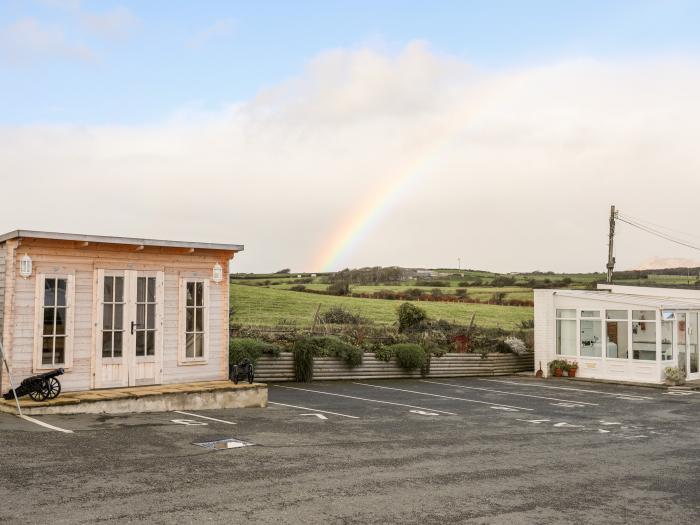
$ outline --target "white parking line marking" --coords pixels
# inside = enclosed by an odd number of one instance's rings
[[[359,417],[350,415],[342,414],[334,412],[322,410],[306,407],[292,405],[281,403],[268,401],[268,404],[277,405],[311,411],[330,414],[353,419],[359,419]]]
[[[49,429],[64,433],[72,434],[75,433],[71,430],[65,429],[49,424],[26,415],[17,416],[27,421],[31,422]]]
[[[296,387],[292,387],[279,385],[272,385],[278,388],[282,388],[303,391],[346,398],[355,399],[364,401],[405,407],[429,411],[437,412],[448,415],[458,415],[458,414],[450,412],[405,404],[380,400],[359,397],[341,394],[327,392]]]
[[[521,419],[515,419],[518,421],[526,422],[534,424],[538,424],[546,422],[550,422],[552,420],[546,419],[527,420]]]
[[[207,426],[208,424],[209,423],[188,419],[172,419],[171,422],[187,426]]]
[[[554,427],[558,427],[577,428],[583,428],[583,426],[581,425],[575,425],[565,422],[561,422],[553,425]]]
[[[435,397],[454,400],[458,400],[468,402],[488,405],[492,407],[505,407],[511,409],[531,411],[535,409],[514,406],[465,398],[455,397],[410,390],[363,383],[358,383],[354,382],[353,384],[382,389],[394,390],[399,391]]]
[[[534,383],[532,384],[504,380],[482,379],[478,379],[481,381],[485,381],[516,385],[518,386],[533,387],[573,391],[613,396],[618,397],[623,396],[627,398],[638,400],[643,399],[648,400],[652,400],[653,398],[636,394],[626,394],[592,390],[567,387],[559,387]]]
[[[409,412],[421,415],[428,416],[437,416],[440,414],[433,412],[429,412],[422,410],[410,410]]]
[[[420,380],[421,382],[454,387],[463,389],[478,390],[502,394],[519,396],[543,399],[571,403],[575,403],[581,405],[585,405],[598,406],[598,404],[594,403],[570,400],[550,397],[519,393],[510,392],[478,387],[470,387],[461,385],[425,380]]]
[[[300,416],[311,416],[316,417],[321,420],[325,420],[329,419],[325,415],[318,413],[308,413],[306,414],[300,414]]]
[[[214,421],[226,424],[234,425],[237,423],[233,422],[219,419],[188,412],[174,410],[173,412],[180,414],[196,417],[203,419]]]

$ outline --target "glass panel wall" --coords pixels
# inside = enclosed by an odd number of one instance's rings
[[[670,361],[673,357],[674,324],[672,320],[667,320],[667,318],[664,314],[664,319],[661,324],[661,361]]]
[[[576,310],[572,309],[556,309],[556,351],[557,355],[572,356],[577,356],[576,345]]]
[[[602,357],[602,321],[600,318],[600,311],[581,310],[580,333],[580,357]]]
[[[688,316],[688,341],[689,363],[689,373],[693,374],[698,373],[699,355],[700,348],[698,345],[698,313],[690,313]]]
[[[632,358],[635,360],[656,361],[656,311],[652,310],[632,310]]]

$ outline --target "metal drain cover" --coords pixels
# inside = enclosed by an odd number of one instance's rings
[[[246,442],[232,438],[228,438],[219,440],[206,442],[197,443],[193,443],[194,445],[202,447],[211,450],[224,450],[245,447],[255,445],[252,443]]]

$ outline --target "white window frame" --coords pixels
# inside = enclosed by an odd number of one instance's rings
[[[210,327],[210,280],[206,278],[190,277],[181,277],[179,284],[179,312],[178,335],[178,365],[182,366],[207,364],[209,357]],[[187,299],[186,295],[188,283],[203,283],[203,299],[202,306],[204,314],[203,325],[204,332],[203,357],[186,357],[186,317]]]
[[[50,370],[60,367],[68,371],[72,368],[73,364],[74,315],[75,305],[75,298],[74,273],[38,273],[36,281],[35,304],[34,347],[34,352],[33,361],[34,371],[43,371]],[[43,328],[44,296],[45,279],[64,279],[67,281],[66,298],[66,319],[65,356],[65,363],[56,365],[52,364],[48,365],[42,364]]]

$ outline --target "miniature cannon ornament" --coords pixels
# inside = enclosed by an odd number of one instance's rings
[[[41,401],[57,398],[61,391],[61,385],[56,376],[64,374],[64,368],[59,368],[51,371],[26,378],[21,383],[16,389],[9,391],[3,395],[3,399],[10,400],[16,396],[18,398],[28,394],[33,401]]]
[[[230,379],[234,384],[238,384],[239,380],[247,378],[249,383],[253,384],[254,380],[254,371],[253,366],[251,362],[248,358],[244,358],[240,363],[232,366],[230,370]]]

